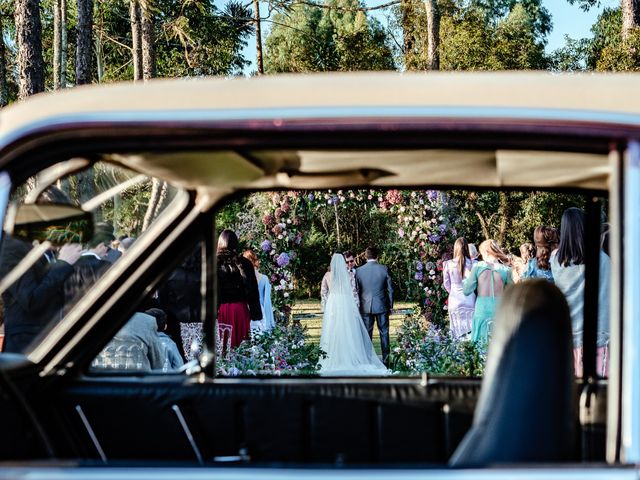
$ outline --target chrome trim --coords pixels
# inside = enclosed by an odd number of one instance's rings
[[[267,121],[273,120],[275,126],[281,126],[281,120],[299,121],[304,120],[350,119],[383,118],[408,120],[418,118],[432,118],[458,120],[525,120],[530,122],[545,121],[559,121],[595,124],[640,126],[640,114],[586,110],[515,107],[495,107],[487,105],[479,107],[413,107],[369,106],[274,108],[238,109],[210,109],[181,111],[177,110],[97,112],[84,112],[66,115],[57,115],[32,123],[22,128],[8,132],[0,140],[0,150],[16,140],[45,129],[70,127],[77,128],[80,124],[85,128],[95,127],[102,123],[129,125],[136,122],[142,126],[164,123],[191,122]]]
[[[90,437],[93,444],[101,459],[103,463],[107,464],[107,458],[91,426],[80,405],[76,405],[75,409],[79,416],[86,430]]]
[[[204,464],[203,458],[185,419],[179,407],[174,404],[171,408],[175,413],[182,428],[200,465]]]
[[[437,469],[399,468],[395,469],[381,468],[320,468],[312,466],[308,468],[292,468],[250,467],[234,468],[216,466],[211,468],[143,467],[79,468],[63,465],[50,467],[39,466],[28,468],[0,468],[0,478],[25,478],[43,480],[63,480],[67,479],[96,480],[120,480],[124,479],[139,480],[209,480],[213,478],[217,480],[340,480],[344,479],[385,480],[392,478],[396,480],[536,480],[597,480],[605,478],[615,480],[637,480],[637,470],[630,468],[622,468],[554,467],[531,466],[520,468],[453,469],[441,468]]]
[[[4,219],[8,206],[9,202],[12,183],[8,173],[2,171],[0,174],[0,219],[3,219]],[[0,240],[2,239],[3,231],[0,227]],[[3,222],[0,220],[0,225]]]
[[[640,464],[640,394],[639,358],[640,332],[640,264],[640,205],[640,142],[629,141],[625,154],[624,203],[624,289],[623,310],[624,333],[623,338],[622,393],[622,408],[621,417],[622,433],[621,460],[626,463]]]
[[[609,236],[609,252],[611,260],[610,322],[609,359],[609,375],[607,391],[606,461],[611,464],[620,461],[620,440],[621,436],[620,425],[620,406],[621,366],[623,306],[622,276],[623,272],[622,242],[623,214],[623,192],[624,166],[621,152],[618,148],[614,148],[610,151],[609,158],[610,164],[609,209],[608,216],[610,225]]]

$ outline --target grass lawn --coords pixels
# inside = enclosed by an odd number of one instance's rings
[[[298,300],[293,306],[292,312],[294,321],[299,320],[301,324],[307,328],[309,339],[312,343],[319,343],[322,326],[322,314],[320,306],[320,300]],[[396,342],[396,332],[406,314],[408,314],[417,304],[410,302],[395,302],[395,309],[390,319],[390,342],[393,346]],[[381,355],[378,327],[374,326],[373,341],[376,352]]]

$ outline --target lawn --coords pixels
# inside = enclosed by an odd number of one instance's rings
[[[301,324],[306,327],[310,342],[319,344],[322,326],[322,314],[319,300],[298,300],[292,310],[294,321],[300,321]],[[409,314],[416,304],[411,302],[396,302],[394,306],[395,310],[390,319],[390,341],[391,345],[395,344],[397,328],[400,326],[405,315]],[[378,328],[374,325],[374,333],[373,341],[376,352],[381,355]]]

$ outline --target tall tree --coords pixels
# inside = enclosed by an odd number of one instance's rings
[[[54,0],[53,3],[53,27],[54,31],[53,38],[53,80],[54,90],[57,90],[61,88],[60,80],[61,62],[61,0]]]
[[[19,98],[24,99],[31,95],[44,91],[44,67],[42,51],[42,28],[40,16],[40,0],[15,0],[15,16],[16,36],[18,52],[19,86]]]
[[[427,17],[428,31],[427,35],[428,39],[427,68],[429,70],[439,70],[440,66],[440,12],[437,0],[424,0],[425,8]]]
[[[93,0],[77,0],[77,7],[76,64],[76,84],[80,85],[91,83],[92,51],[93,4]]]
[[[142,46],[141,21],[141,9],[139,0],[130,0],[130,21],[131,27],[132,49],[133,77],[133,81],[143,80]]]
[[[622,39],[625,40],[629,38],[634,29],[640,27],[640,0],[621,0],[622,20]]]
[[[266,55],[265,70],[271,72],[349,71],[356,70],[382,70],[394,68],[393,53],[384,30],[377,21],[358,9],[361,4],[356,0],[327,0],[324,4],[325,8],[306,5],[296,5],[286,14],[280,13],[275,15],[273,28],[266,40]]]
[[[259,4],[259,0],[253,0],[254,8],[255,33],[256,39],[256,51],[257,71],[258,75],[264,74],[263,55],[262,43],[261,32],[261,22]]]
[[[140,19],[141,25],[140,32],[142,55],[142,64],[143,70],[142,75],[144,82],[156,76],[155,34],[154,33],[155,24],[153,7],[150,5],[149,0],[146,0],[141,3],[140,10]]]

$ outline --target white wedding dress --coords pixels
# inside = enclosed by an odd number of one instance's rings
[[[341,254],[334,254],[331,263],[331,276],[330,289],[325,308],[320,343],[321,348],[328,356],[320,361],[320,375],[327,376],[389,375],[389,371],[380,360],[375,352],[372,342],[363,323],[357,306],[353,296],[353,292],[346,264]]]

